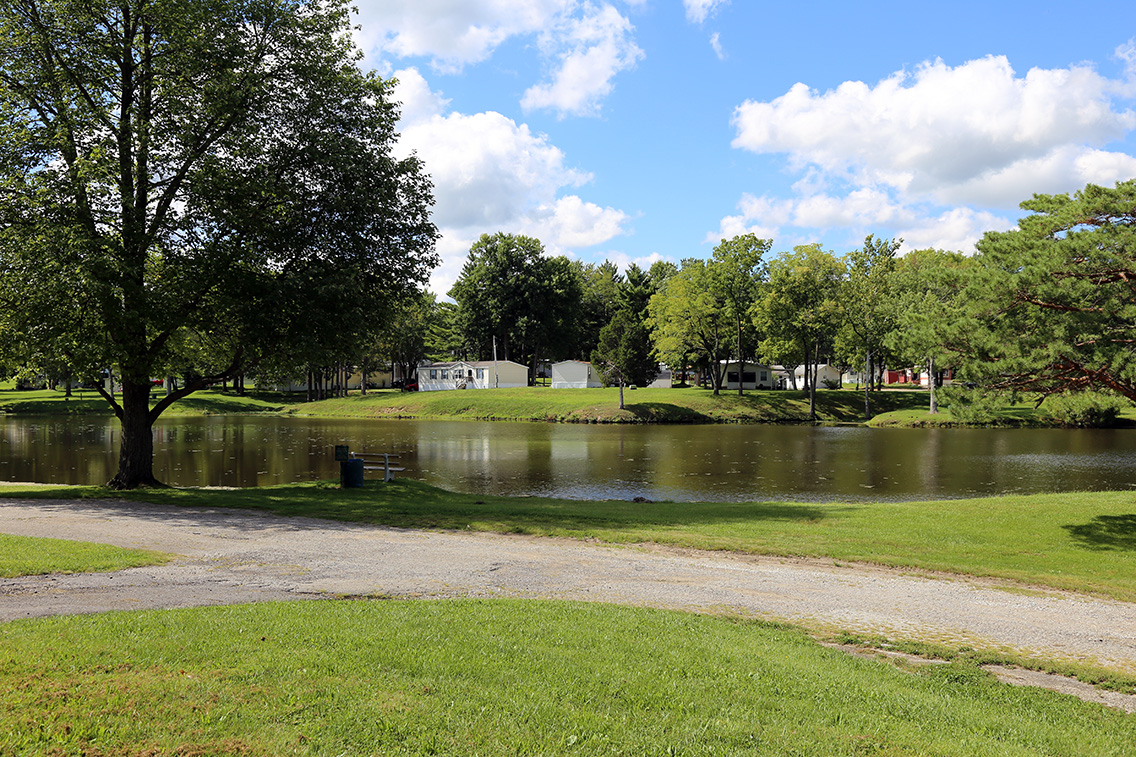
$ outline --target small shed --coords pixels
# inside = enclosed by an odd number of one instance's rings
[[[602,387],[603,383],[593,365],[589,362],[574,360],[567,360],[555,363],[551,367],[551,388],[557,389],[572,388],[595,388]]]
[[[672,384],[672,371],[666,365],[660,364],[655,379],[649,384],[647,388],[671,388]]]

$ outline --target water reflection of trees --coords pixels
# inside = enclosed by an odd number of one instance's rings
[[[781,426],[600,426],[508,423],[330,420],[245,416],[167,419],[155,426],[155,471],[162,480],[179,485],[260,485],[339,477],[332,451],[336,444],[348,444],[357,451],[398,453],[407,475],[458,490],[610,498],[757,500],[798,499],[901,499],[970,496],[1001,491],[1044,491],[1125,487],[1134,477],[1136,436],[1129,431],[1001,430],[883,430]],[[0,479],[62,483],[103,483],[114,474],[118,433],[110,420],[12,418],[0,422]]]

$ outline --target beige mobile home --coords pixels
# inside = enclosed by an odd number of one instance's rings
[[[433,363],[420,365],[418,369],[418,383],[420,391],[436,391],[460,389],[514,388],[528,386],[528,367],[511,361],[498,361],[459,361],[448,363]]]

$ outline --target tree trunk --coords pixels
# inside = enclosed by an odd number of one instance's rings
[[[870,389],[871,365],[871,354],[870,350],[866,350],[865,365],[865,379],[864,396],[865,418],[866,422],[871,419]]]
[[[738,360],[738,391],[739,397],[743,395],[744,376],[743,369],[742,334],[742,328],[740,320],[738,324],[737,343],[737,348],[738,352],[737,356]]]
[[[157,487],[164,486],[153,476],[153,446],[152,423],[150,418],[149,397],[150,387],[149,382],[124,382],[122,386],[120,423],[122,435],[118,473],[106,484],[113,489],[131,489],[143,486]]]
[[[929,356],[927,360],[928,381],[929,399],[929,414],[938,414],[937,399],[935,391],[934,358]]]
[[[809,396],[809,419],[812,423],[816,421],[815,402],[815,374],[813,366],[814,356],[807,345],[804,351],[804,358],[806,390]]]
[[[620,398],[619,409],[621,410],[625,409],[624,394],[624,383],[622,375],[619,382]]]

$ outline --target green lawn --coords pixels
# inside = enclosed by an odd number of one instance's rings
[[[740,423],[805,422],[808,418],[808,399],[802,391],[752,391],[740,396],[734,391],[716,395],[702,388],[625,390],[625,410],[619,410],[619,388],[581,389],[528,388],[434,392],[404,392],[385,390],[293,406],[290,411],[298,415],[324,417],[434,418],[611,423]],[[821,421],[855,423],[863,421],[863,394],[850,390],[825,391],[817,393],[817,414]],[[924,407],[926,398],[918,392],[888,391],[873,399],[880,411]]]
[[[0,497],[124,497],[136,500],[194,506],[256,508],[284,514],[328,518],[404,527],[482,530],[602,540],[619,543],[644,542],[772,555],[807,556],[1003,578],[1020,582],[1103,595],[1136,602],[1136,492],[1069,493],[901,503],[650,503],[515,498],[453,493],[403,478],[389,484],[370,481],[364,489],[342,490],[330,483],[290,485],[233,490],[167,489],[119,493],[96,487],[0,485]]]
[[[43,390],[19,391],[9,388],[0,390],[0,412],[23,415],[60,415],[75,414],[112,416],[113,411],[105,400],[93,390],[74,390],[69,399],[63,391]],[[297,400],[294,396],[272,392],[247,391],[243,396],[232,392],[205,390],[194,394],[177,402],[165,411],[164,415],[206,415],[230,413],[281,412]],[[160,389],[155,392],[151,404],[155,404],[163,395]]]
[[[0,577],[7,578],[18,576],[58,573],[107,572],[146,565],[165,564],[171,557],[153,551],[122,548],[108,545],[77,541],[0,534]]]
[[[454,419],[596,423],[808,423],[808,399],[803,391],[749,391],[742,395],[725,391],[718,395],[702,388],[626,390],[624,411],[618,408],[618,388],[554,390],[543,386],[512,389],[423,392],[379,390],[308,403],[301,394],[249,390],[244,394],[211,390],[195,393],[168,408],[165,415],[206,415],[232,413],[282,413],[325,418],[383,418]],[[92,390],[75,391],[69,400],[62,391],[41,390],[17,392],[8,383],[0,383],[0,413],[25,414],[82,414],[111,415],[110,406]],[[873,426],[931,427],[960,425],[946,409],[934,416],[927,412],[928,399],[926,391],[890,389],[872,394]],[[816,396],[818,421],[826,423],[863,423],[863,392],[851,389],[819,391]],[[986,425],[1052,425],[1052,421],[1029,400],[1000,408]],[[1122,423],[1136,426],[1136,406],[1121,413]]]
[[[677,755],[744,754],[830,757],[848,755],[1129,755],[1136,740],[1136,718],[1045,691],[1011,687],[966,664],[931,665],[914,673],[821,647],[800,632],[765,624],[665,611],[548,601],[446,600],[316,602],[128,613],[19,621],[0,625],[0,755],[269,755],[407,754],[412,755]]]

